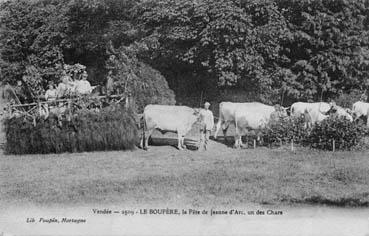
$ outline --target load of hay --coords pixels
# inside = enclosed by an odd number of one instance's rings
[[[37,117],[35,122],[25,117],[9,117],[4,120],[4,127],[6,138],[5,152],[8,154],[25,154],[48,153],[77,152],[92,151],[115,150],[133,150],[138,139],[138,131],[133,111],[121,106],[109,106],[99,111],[89,110],[79,110],[69,119],[64,118],[60,122],[60,117],[53,115],[44,120],[42,117]]]

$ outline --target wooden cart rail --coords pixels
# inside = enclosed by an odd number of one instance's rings
[[[10,107],[24,107],[33,106],[41,104],[52,104],[60,102],[64,102],[75,101],[81,100],[81,97],[77,97],[75,98],[61,99],[45,101],[36,102],[25,104],[11,104]],[[122,101],[125,97],[126,99],[126,95],[122,95],[124,94],[120,95],[102,96],[96,96],[88,98],[91,100],[95,99],[112,98],[116,98],[120,97]]]
[[[61,99],[42,101],[24,104],[7,104],[7,115],[10,116],[16,115],[34,118],[41,114],[40,110],[44,109],[48,109],[52,106],[47,105],[51,105],[54,107],[67,106],[70,113],[72,107],[77,107],[77,110],[81,108],[80,104],[76,103],[78,101],[84,100],[88,102],[100,101],[103,99],[109,99],[113,100],[113,103],[119,103],[123,100],[129,98],[126,94],[121,94],[117,95],[111,95],[87,97],[77,97]]]

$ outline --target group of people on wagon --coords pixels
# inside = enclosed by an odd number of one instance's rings
[[[81,76],[81,79],[79,79],[73,80],[70,76],[65,73],[64,74],[61,78],[61,82],[59,83],[57,87],[55,87],[54,83],[51,81],[49,82],[47,91],[45,93],[44,98],[49,101],[52,101],[57,99],[58,98],[64,98],[69,97],[75,95],[87,95],[91,93],[94,87],[93,87],[87,79],[88,75],[86,71],[84,71]]]

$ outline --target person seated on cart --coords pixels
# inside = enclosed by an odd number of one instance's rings
[[[71,77],[65,74],[66,75],[63,75],[61,79],[61,83],[59,83],[57,88],[56,91],[57,98],[62,98],[69,97],[74,89],[74,83],[71,78]]]
[[[55,89],[54,83],[51,81],[49,81],[48,86],[48,90],[46,91],[44,96],[47,101],[55,101],[57,97],[57,89]]]
[[[22,80],[18,80],[16,86],[14,86],[14,92],[16,97],[14,98],[12,103],[18,104],[19,103],[24,104],[26,102],[27,98],[24,86]]]
[[[92,93],[93,88],[90,83],[87,79],[88,75],[86,71],[84,71],[81,76],[81,79],[76,81],[75,82],[75,92],[79,95],[88,95]]]

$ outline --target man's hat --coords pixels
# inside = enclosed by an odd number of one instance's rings
[[[210,103],[209,102],[205,102],[204,106],[210,106]]]

